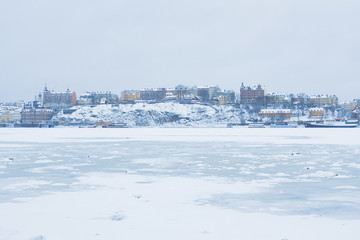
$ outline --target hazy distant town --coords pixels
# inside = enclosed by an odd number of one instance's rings
[[[72,126],[105,126],[133,127],[137,126],[192,127],[202,127],[225,126],[230,127],[252,123],[268,124],[296,122],[296,124],[302,124],[303,122],[331,120],[337,121],[344,120],[353,120],[358,122],[360,118],[360,99],[355,99],[350,102],[342,102],[334,95],[314,95],[310,96],[304,93],[294,94],[285,94],[266,92],[264,87],[259,84],[255,86],[246,86],[243,82],[238,91],[222,89],[218,86],[196,86],[192,87],[179,85],[172,89],[162,88],[157,88],[137,90],[124,90],[119,95],[109,91],[103,92],[86,92],[78,95],[69,89],[63,92],[51,90],[46,85],[43,91],[38,93],[33,101],[29,102],[20,101],[0,104],[0,127],[33,127]]]

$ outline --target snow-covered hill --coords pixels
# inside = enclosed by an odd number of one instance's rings
[[[208,126],[224,126],[228,123],[241,122],[241,112],[246,119],[251,117],[249,113],[233,106],[223,105],[184,104],[172,102],[167,102],[165,103],[154,103],[156,104],[143,103],[112,105],[82,106],[75,106],[71,109],[77,110],[70,114],[59,113],[52,119],[54,120],[63,122],[82,123],[111,122],[115,123],[120,122],[125,123],[130,126],[157,126],[172,127],[191,126],[195,127]]]

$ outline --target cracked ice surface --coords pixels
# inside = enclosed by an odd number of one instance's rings
[[[359,239],[360,215],[360,159],[360,129],[174,129],[152,128],[116,129],[92,129],[59,128],[55,129],[0,129],[0,239],[18,240],[44,239],[210,239]]]

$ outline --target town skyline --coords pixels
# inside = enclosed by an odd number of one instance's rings
[[[360,117],[360,98],[352,102],[341,103],[336,95],[321,95],[309,96],[305,94],[290,95],[266,93],[265,88],[259,84],[252,87],[242,83],[238,97],[233,90],[224,90],[217,86],[189,87],[180,84],[174,88],[155,88],[135,90],[125,90],[119,95],[109,91],[103,92],[88,92],[77,95],[75,91],[68,89],[64,92],[53,91],[46,86],[36,97],[34,101],[26,102],[20,101],[8,104],[0,104],[0,120],[2,127],[52,127],[59,125],[67,126],[71,125],[112,127],[143,126],[161,126],[166,123],[174,126],[198,124],[199,117],[206,120],[212,114],[214,118],[212,124],[219,124],[219,120],[228,127],[247,125],[246,121],[255,122],[261,121],[262,126],[279,123],[287,125],[287,121],[296,121],[298,125],[304,123],[305,127],[317,127],[311,124],[311,121],[329,119],[340,121],[353,121],[354,125],[346,125],[342,127],[356,127]],[[184,113],[184,108],[189,113]],[[296,127],[295,124],[288,127]],[[207,112],[206,108],[213,113]]]
[[[78,90],[71,87],[72,86],[60,89],[54,87],[46,83],[43,84],[42,88],[39,88],[35,91],[31,93],[27,92],[26,94],[27,98],[23,97],[16,98],[15,96],[7,100],[2,94],[0,102],[6,103],[7,102],[11,102],[22,101],[26,102],[35,100],[38,94],[42,92],[45,87],[47,87],[49,91],[60,92],[64,92],[69,88],[72,92],[76,92],[78,96],[79,96],[88,92],[110,92],[114,94],[118,94],[120,96],[122,92],[129,90],[133,90],[138,91],[145,89],[156,89],[160,88],[171,89],[175,89],[176,86],[180,86],[182,85],[189,88],[194,87],[201,87],[216,86],[223,90],[227,90],[234,91],[236,95],[239,95],[242,82],[240,83],[238,88],[225,88],[219,84],[210,84],[198,85],[194,84],[192,85],[178,84],[174,86],[170,87],[166,87],[162,86],[154,87],[133,88],[121,89],[119,91],[115,91],[111,89],[94,89],[90,90],[88,89]],[[291,91],[293,92],[278,91],[277,92],[275,88],[273,92],[267,86],[260,83],[250,84],[247,82],[245,82],[246,86],[255,87],[260,84],[265,90],[265,94],[283,94],[288,95],[295,94],[293,95],[301,94],[305,94],[308,96],[322,96],[327,95],[331,96],[333,95],[337,96],[340,102],[350,102],[354,100],[360,99],[360,95],[352,98],[348,98],[344,99],[340,96],[335,93],[328,93],[320,91],[316,91],[314,88],[311,93],[299,91],[300,92]]]

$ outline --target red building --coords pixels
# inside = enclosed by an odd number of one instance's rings
[[[265,101],[265,91],[263,87],[259,84],[259,85],[253,88],[249,87],[250,86],[245,87],[243,83],[242,84],[240,90],[240,102],[243,104],[263,104]]]

